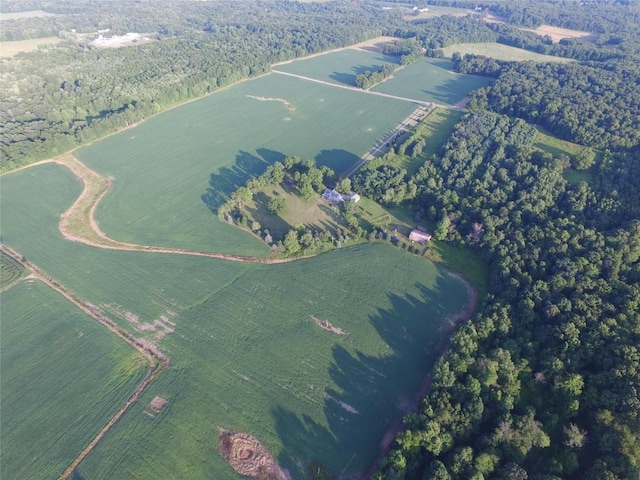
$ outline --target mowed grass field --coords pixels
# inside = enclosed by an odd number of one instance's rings
[[[372,88],[373,91],[447,105],[454,105],[463,99],[472,91],[489,84],[491,79],[479,76],[459,74],[453,71],[453,65],[450,60],[442,59],[423,59],[394,73],[394,76]]]
[[[2,292],[0,333],[0,359],[2,366],[0,385],[2,448],[0,454],[0,467],[3,478],[57,478],[64,470],[121,406],[142,380],[148,367],[147,361],[133,349],[48,286],[34,279],[27,279]]]
[[[267,165],[288,156],[315,159],[319,165],[327,165],[338,172],[348,169],[381,138],[395,127],[416,108],[411,103],[330,87],[276,74],[272,74],[237,85],[157,116],[133,128],[77,151],[77,156],[92,168],[113,179],[111,190],[99,205],[97,218],[103,231],[116,239],[137,243],[241,254],[267,255],[268,249],[264,243],[217,219],[213,212],[237,188],[251,176],[261,174]],[[275,98],[291,103],[290,108]]]
[[[468,54],[481,55],[507,61],[523,61],[546,62],[568,63],[574,60],[567,58],[545,55],[514,47],[491,42],[485,43],[464,43],[450,46],[443,49],[445,57],[451,57],[453,53],[458,52],[462,55]]]
[[[51,163],[2,177],[3,240],[89,302],[102,307],[135,334],[155,342],[172,359],[169,368],[155,381],[80,467],[76,478],[239,478],[218,454],[217,434],[220,427],[254,434],[296,478],[306,478],[305,466],[315,459],[337,474],[364,473],[374,460],[384,433],[400,418],[435,359],[442,318],[460,310],[466,302],[465,285],[434,264],[387,245],[377,244],[346,248],[309,259],[281,265],[253,265],[184,256],[101,250],[64,241],[56,230],[59,216],[78,195],[80,183],[63,167]],[[154,331],[141,332],[124,317],[135,315],[140,323],[150,323],[162,315],[171,316],[175,331],[160,339]],[[152,417],[144,412],[156,394],[170,401],[166,409]],[[343,337],[317,327],[312,317],[328,321],[347,332]]]

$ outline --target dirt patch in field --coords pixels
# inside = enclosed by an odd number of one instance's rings
[[[241,475],[260,480],[290,480],[290,476],[287,471],[279,467],[270,453],[256,438],[248,434],[240,432],[233,432],[226,430],[220,430],[218,439],[219,441],[219,448],[222,455],[235,471]]]
[[[265,97],[250,95],[246,95],[246,97],[254,99],[261,101],[273,101],[282,103],[291,111],[295,111],[295,107],[291,103],[284,99],[280,98]]]
[[[318,326],[323,329],[338,335],[345,335],[348,333],[347,332],[338,327],[336,327],[328,321],[322,320],[314,316],[310,316]]]
[[[160,396],[156,396],[151,402],[149,405],[149,408],[157,412],[159,412],[163,410],[168,405],[168,401]]]
[[[525,30],[530,31],[542,36],[548,35],[552,40],[554,42],[558,42],[563,39],[573,38],[590,39],[595,39],[596,35],[589,32],[574,30],[558,27],[546,25],[542,25],[535,29],[522,29]]]

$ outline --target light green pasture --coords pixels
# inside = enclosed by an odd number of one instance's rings
[[[3,177],[3,240],[89,302],[102,308],[135,335],[154,341],[171,359],[170,365],[82,464],[76,478],[238,478],[217,451],[217,434],[219,427],[251,433],[263,442],[294,478],[306,478],[305,467],[312,459],[323,462],[333,474],[364,473],[377,455],[382,436],[399,419],[435,360],[441,318],[464,307],[465,286],[434,264],[390,246],[378,244],[345,248],[309,259],[281,265],[254,265],[177,255],[108,251],[63,241],[56,229],[59,216],[78,195],[80,184],[63,166],[42,165]],[[174,332],[160,339],[157,331],[139,332],[124,314],[146,324],[164,316],[174,323]],[[168,407],[153,418],[144,412],[156,394],[170,401]],[[313,322],[312,315],[348,332],[343,337],[321,329]]]
[[[484,43],[463,43],[450,46],[443,49],[445,57],[451,57],[453,53],[457,52],[463,55],[468,54],[481,55],[498,59],[498,60],[515,61],[551,62],[564,63],[573,62],[574,60],[566,58],[541,54],[511,46],[490,42]]]
[[[78,157],[92,168],[113,179],[111,189],[98,207],[97,218],[103,231],[115,239],[137,243],[241,254],[267,255],[268,251],[264,243],[219,220],[213,212],[228,196],[251,176],[261,174],[269,164],[288,156],[315,159],[319,165],[327,165],[338,172],[346,170],[416,108],[411,103],[354,92],[274,74],[242,83],[210,96],[169,111],[137,126],[77,151]],[[291,103],[291,108],[276,98]],[[250,96],[271,100],[259,100]]]

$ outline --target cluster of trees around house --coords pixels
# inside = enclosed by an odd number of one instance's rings
[[[448,241],[465,243],[485,257],[490,266],[489,295],[475,320],[465,324],[452,336],[450,347],[435,367],[431,389],[418,411],[405,419],[406,430],[397,437],[395,448],[386,456],[376,478],[433,478],[442,479],[527,478],[528,473],[544,478],[624,479],[637,477],[640,470],[640,230],[640,210],[626,207],[640,200],[640,175],[633,173],[622,192],[609,189],[612,183],[621,180],[638,160],[638,155],[622,152],[601,163],[595,183],[569,184],[563,177],[567,159],[535,150],[536,130],[523,121],[489,113],[470,113],[454,131],[440,155],[427,162],[412,179],[419,189],[410,204],[417,214],[437,223]]]
[[[391,13],[364,6],[338,3],[304,3],[283,1],[247,2],[228,1],[167,3],[159,0],[144,2],[125,0],[113,4],[79,0],[62,4],[50,1],[33,2],[30,7],[60,14],[39,18],[3,19],[3,34],[24,29],[35,22],[52,22],[69,40],[55,46],[3,60],[2,68],[6,86],[0,91],[2,123],[0,146],[4,170],[56,154],[131,124],[178,102],[203,95],[244,78],[264,73],[276,62],[351,44],[380,35],[385,25],[396,21]],[[121,48],[99,49],[70,33],[72,28],[79,32],[112,29],[104,35],[134,31],[151,35],[158,41]],[[6,12],[14,6],[14,2],[3,2],[2,7]]]
[[[249,209],[245,208],[253,199],[255,195],[271,186],[282,186],[295,189],[296,194],[306,201],[311,201],[318,198],[328,185],[335,185],[337,191],[347,193],[351,191],[351,182],[349,178],[337,179],[334,172],[326,166],[318,168],[313,160],[302,160],[298,157],[288,157],[282,162],[277,162],[269,166],[262,175],[251,179],[232,193],[228,201],[219,207],[217,213],[220,220],[248,229],[271,246],[275,253],[289,257],[303,255],[333,248],[342,248],[348,240],[360,241],[364,240],[373,241],[380,240],[387,241],[414,254],[424,255],[427,249],[409,243],[399,235],[389,232],[388,227],[391,220],[389,214],[375,221],[364,221],[361,208],[353,200],[346,200],[338,206],[332,206],[341,219],[341,224],[332,229],[311,228],[303,223],[298,223],[280,238],[275,238],[268,225],[263,225],[254,219]],[[282,196],[275,196],[267,203],[267,208],[271,215],[281,216],[287,213],[288,208],[287,201]]]

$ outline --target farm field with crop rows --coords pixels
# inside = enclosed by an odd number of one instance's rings
[[[356,76],[367,71],[377,71],[385,64],[400,65],[400,56],[384,55],[372,49],[368,51],[363,49],[349,48],[307,58],[273,66],[273,70],[285,72],[342,85],[356,87]]]
[[[441,320],[465,307],[466,286],[439,266],[387,245],[377,244],[346,248],[313,258],[280,265],[254,265],[177,255],[108,251],[64,241],[55,230],[60,214],[77,194],[77,181],[60,165],[44,165],[3,177],[2,200],[9,212],[3,220],[2,234],[6,241],[84,299],[104,309],[135,335],[153,341],[171,358],[171,365],[150,387],[79,468],[80,478],[120,478],[131,471],[139,478],[168,478],[189,470],[196,477],[233,478],[233,472],[216,450],[218,428],[246,431],[259,438],[296,478],[305,478],[299,464],[317,459],[335,472],[362,473],[370,466],[378,452],[380,439],[406,410],[436,355]],[[149,404],[156,395],[169,401],[165,410],[149,415]],[[320,328],[314,319],[328,321],[347,333],[343,336]],[[39,195],[24,195],[37,189]],[[156,322],[164,317],[162,328]]]
[[[446,105],[454,105],[463,99],[471,91],[489,84],[490,80],[484,77],[454,73],[452,62],[445,59],[424,59],[410,65],[394,73],[393,77],[372,88],[372,91],[401,96]]]
[[[139,385],[148,369],[148,362],[132,348],[78,309],[65,298],[38,280],[25,279],[2,293],[0,338],[2,373],[0,385],[0,398],[2,405],[1,427],[3,440],[0,465],[3,478],[56,478],[71,462],[85,445],[94,437]]]

